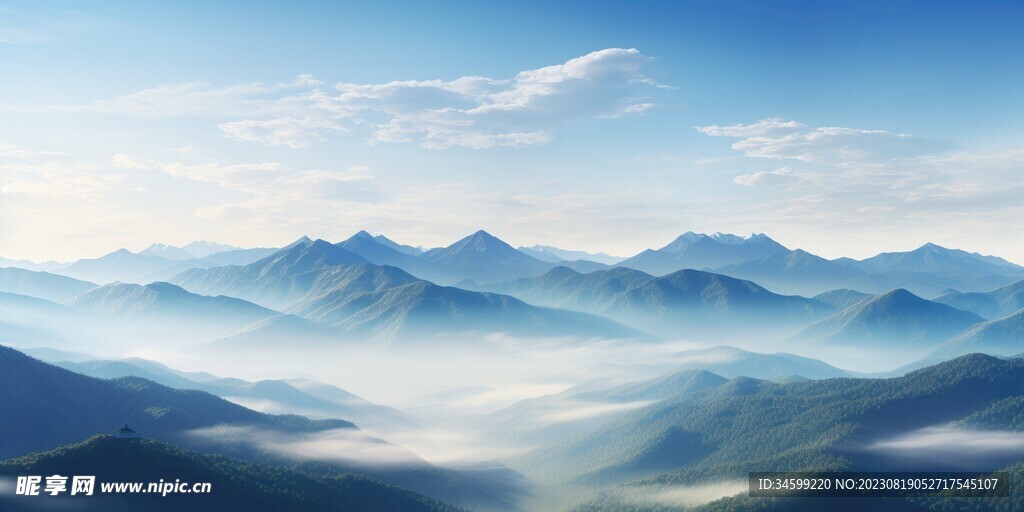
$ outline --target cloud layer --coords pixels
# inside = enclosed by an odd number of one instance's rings
[[[414,142],[431,149],[458,147],[478,149],[543,145],[552,140],[554,131],[565,124],[585,119],[614,118],[639,114],[655,106],[649,96],[660,86],[640,73],[643,66],[652,60],[635,49],[609,48],[568,60],[564,63],[523,71],[510,78],[466,76],[451,80],[406,80],[377,84],[338,83],[331,87],[309,75],[301,75],[291,82],[278,84],[251,83],[218,88],[202,82],[163,85],[94,104],[91,109],[152,117],[192,116],[222,119],[217,126],[229,139],[302,149],[327,140],[330,136],[365,129],[371,143]]]

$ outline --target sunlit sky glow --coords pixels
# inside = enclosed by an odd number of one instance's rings
[[[1024,8],[1013,3],[893,2],[511,2],[246,3],[14,2],[0,9],[0,256],[38,260],[95,257],[123,246],[137,251],[154,242],[182,245],[200,239],[245,246],[280,246],[304,235],[338,241],[363,228],[412,245],[438,246],[483,228],[515,245],[545,244],[622,255],[665,244],[684,231],[765,232],[782,243],[831,258],[910,249],[929,241],[1024,262]]]

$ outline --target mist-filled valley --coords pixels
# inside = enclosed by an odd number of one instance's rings
[[[240,249],[223,246],[199,257],[168,245],[64,264],[46,270],[0,267],[0,412],[5,418],[0,445],[3,474],[88,460],[100,465],[125,449],[106,436],[126,423],[146,441],[139,450],[174,452],[181,466],[209,472],[219,456],[272,469],[275,479],[311,478],[310,486],[352,477],[387,499],[349,506],[403,510],[450,506],[487,511],[546,510],[787,509],[786,499],[765,502],[745,496],[748,471],[932,470],[991,471],[1013,466],[1024,457],[1024,358],[1024,268],[1000,259],[928,244],[914,251],[834,262],[782,246],[766,236],[684,234],[669,245],[623,260],[561,260],[552,251],[513,247],[482,230],[443,248],[423,250],[363,232],[337,243],[303,237],[279,249]]]

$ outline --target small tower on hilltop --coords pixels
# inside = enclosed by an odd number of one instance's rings
[[[141,436],[138,433],[129,427],[126,422],[124,426],[115,433],[115,437],[120,438],[137,438]]]

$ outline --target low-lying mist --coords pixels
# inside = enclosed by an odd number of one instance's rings
[[[866,451],[889,466],[917,470],[935,470],[990,471],[1020,459],[1024,454],[1024,432],[971,429],[947,425],[930,427],[876,441],[865,447]]]

